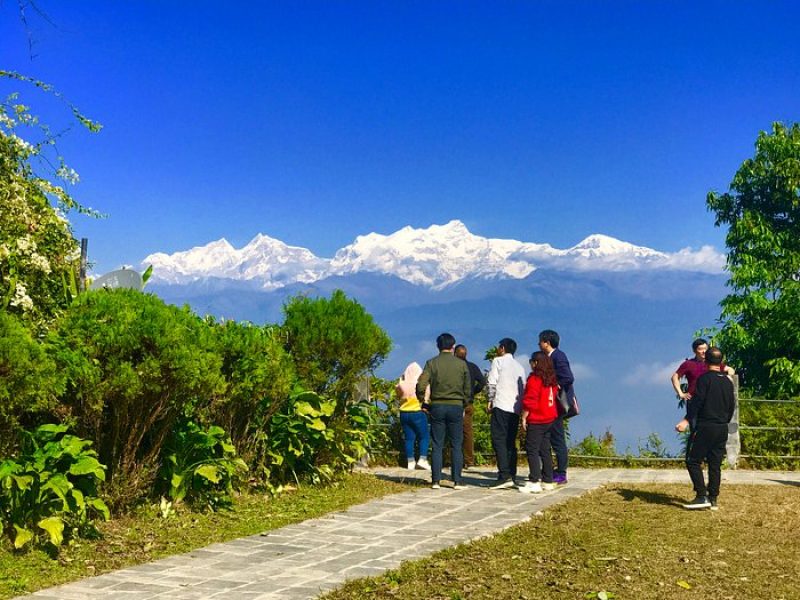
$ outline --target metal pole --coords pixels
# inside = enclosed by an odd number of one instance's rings
[[[86,289],[86,274],[88,259],[88,238],[81,238],[81,246],[80,263],[79,274],[78,289],[82,294]]]
[[[726,445],[726,452],[729,468],[736,469],[741,450],[740,432],[739,423],[739,379],[737,374],[732,376],[734,387],[735,408],[733,417],[728,427],[728,437]]]

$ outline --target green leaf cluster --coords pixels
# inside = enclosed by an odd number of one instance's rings
[[[722,302],[722,327],[714,340],[726,352],[729,364],[736,365],[745,385],[756,394],[774,397],[789,397],[800,395],[800,125],[775,123],[770,133],[762,132],[755,143],[755,156],[744,161],[730,184],[730,191],[722,194],[712,192],[707,195],[707,207],[716,215],[716,226],[729,226],[726,240],[730,292]]]
[[[18,447],[21,429],[33,423],[51,420],[53,414],[57,409],[58,397],[64,388],[64,378],[57,370],[54,362],[46,351],[44,346],[35,339],[30,331],[17,316],[0,310],[0,456],[7,456]]]
[[[98,495],[97,484],[105,480],[105,466],[98,461],[96,452],[91,448],[92,442],[66,433],[68,429],[65,425],[45,424],[30,432],[25,432],[20,455],[0,461],[0,513],[4,533],[12,539],[15,547],[20,548],[38,539],[44,539],[54,546],[59,546],[65,538],[92,526],[92,520],[98,517],[109,518],[109,509]]]
[[[328,298],[313,298],[298,296],[290,300],[284,307],[283,331],[286,336],[286,348],[293,358],[299,380],[307,389],[336,400],[336,411],[339,416],[345,414],[346,404],[353,399],[358,382],[381,364],[391,349],[391,340],[357,301],[349,299],[341,290],[337,290]]]
[[[109,495],[114,503],[140,497],[151,489],[165,440],[173,431],[178,418],[210,403],[212,398],[224,392],[225,382],[220,371],[220,356],[215,352],[212,330],[188,309],[168,305],[155,296],[134,290],[117,289],[92,291],[82,294],[57,323],[49,339],[56,363],[68,380],[62,402],[81,434],[96,441],[101,459],[109,468]]]
[[[158,485],[161,491],[172,503],[179,503],[185,500],[196,506],[202,506],[212,510],[230,506],[232,502],[231,496],[236,482],[248,469],[247,465],[242,459],[237,457],[236,449],[224,429],[215,425],[204,429],[188,419],[182,419],[177,425],[165,446]]]

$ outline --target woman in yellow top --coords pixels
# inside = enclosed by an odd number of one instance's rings
[[[400,406],[400,420],[404,436],[405,451],[407,459],[407,469],[412,470],[418,468],[426,470],[431,470],[427,458],[430,437],[428,419],[422,410],[416,395],[416,384],[423,370],[418,363],[412,362],[406,368],[398,383],[396,390]],[[419,442],[419,460],[415,460],[415,442]]]

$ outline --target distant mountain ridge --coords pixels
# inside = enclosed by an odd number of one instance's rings
[[[681,270],[720,274],[724,265],[724,257],[708,245],[698,250],[686,249],[676,253],[661,252],[595,233],[569,249],[557,249],[548,244],[482,237],[471,233],[461,221],[453,220],[446,224],[420,229],[406,226],[389,235],[373,233],[357,237],[353,243],[338,250],[332,259],[319,257],[306,248],[291,246],[261,233],[242,248],[236,249],[224,238],[192,249],[171,254],[157,253],[147,256],[141,264],[154,266],[153,281],[165,284],[187,284],[210,278],[246,281],[263,290],[273,290],[297,283],[308,284],[334,276],[346,276],[364,272],[391,275],[413,284],[433,289],[442,289],[467,279],[524,279],[541,266],[564,271]]]

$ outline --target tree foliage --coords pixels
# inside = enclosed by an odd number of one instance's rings
[[[726,238],[730,293],[721,302],[723,326],[715,341],[727,352],[729,363],[738,365],[744,376],[744,384],[755,393],[782,397],[800,394],[800,125],[775,123],[771,133],[762,132],[756,141],[754,157],[745,160],[731,182],[729,192],[721,194],[709,192],[706,205],[716,216],[716,225],[730,227]]]
[[[285,320],[283,328],[287,336],[286,347],[296,364],[298,377],[307,388],[323,396],[335,398],[337,402],[336,414],[344,414],[346,406],[353,398],[357,383],[363,376],[377,368],[388,354],[391,348],[391,340],[357,301],[349,299],[341,290],[336,290],[329,299],[298,296],[290,300],[284,307]]]
[[[71,300],[78,269],[79,247],[65,214],[70,210],[96,214],[78,204],[69,192],[67,187],[78,182],[78,174],[66,165],[56,148],[56,136],[29,111],[29,107],[21,102],[15,92],[0,104],[0,214],[2,221],[0,232],[0,309],[17,314],[40,329],[46,327]],[[0,71],[0,78],[31,86],[64,100],[50,85],[9,71]],[[101,126],[84,117],[74,106],[67,103],[74,117],[91,131],[98,131]]]
[[[178,419],[209,403],[213,397],[224,392],[224,381],[220,373],[220,358],[213,348],[210,328],[189,310],[167,305],[155,296],[132,290],[119,289],[88,292],[81,295],[57,324],[51,340],[57,362],[68,380],[64,401],[83,436],[95,441],[102,462],[108,466],[109,482],[116,502],[138,497],[150,488],[166,436],[171,434]]]

